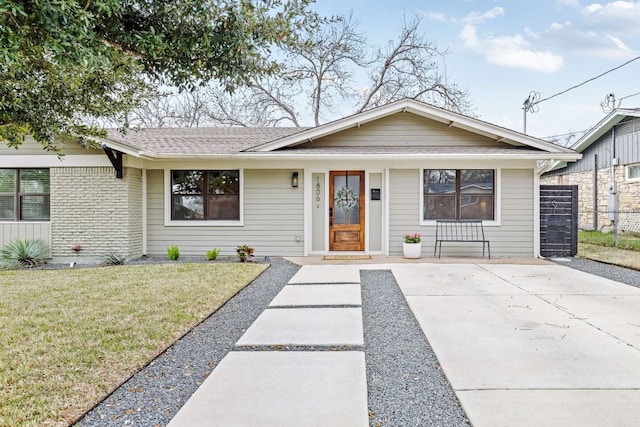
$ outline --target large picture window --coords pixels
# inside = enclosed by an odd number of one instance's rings
[[[424,220],[449,219],[460,220],[471,219],[494,220],[495,182],[495,175],[494,170],[484,169],[425,169],[423,180],[424,204]]]
[[[50,176],[49,169],[0,169],[0,221],[45,221],[50,219]]]
[[[240,175],[238,170],[180,170],[171,172],[171,220],[240,220]]]

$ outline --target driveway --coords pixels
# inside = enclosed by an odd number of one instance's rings
[[[559,265],[462,264],[403,264],[391,266],[392,272],[439,360],[443,369],[473,426],[636,426],[640,417],[640,289]]]

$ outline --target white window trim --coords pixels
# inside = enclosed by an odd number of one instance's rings
[[[495,174],[494,179],[495,177],[494,214],[494,220],[482,220],[483,225],[492,227],[501,225],[501,168],[477,168],[480,169],[493,169]],[[434,169],[432,168],[421,168],[419,176],[420,206],[419,212],[420,218],[420,226],[436,226],[436,220],[424,220],[424,197],[423,178],[425,169]],[[464,168],[455,168],[458,169],[466,169]]]
[[[171,170],[191,170],[191,168],[182,168],[178,169],[164,168],[164,187],[163,191],[164,197],[164,226],[171,227],[235,227],[244,226],[244,195],[245,191],[244,178],[244,170],[239,168],[240,189],[239,202],[240,217],[239,220],[171,220]],[[226,170],[230,168],[218,168],[214,167],[200,168],[193,168],[193,170]]]
[[[640,182],[640,177],[636,178],[633,178],[629,177],[630,172],[630,168],[635,167],[636,167],[640,168],[640,163],[635,163],[637,164],[630,164],[625,166],[625,180],[628,182]]]

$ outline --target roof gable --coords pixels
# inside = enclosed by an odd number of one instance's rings
[[[606,116],[603,119],[571,146],[571,148],[578,153],[582,153],[592,145],[598,141],[614,127],[624,120],[629,117],[640,117],[640,109],[636,108],[634,109],[615,109]],[[550,165],[547,171],[552,171],[566,167],[568,163],[565,161],[557,161]]]
[[[353,128],[357,128],[399,113],[411,113],[415,115],[444,125],[449,128],[466,131],[474,135],[486,138],[495,142],[520,147],[525,147],[553,153],[573,153],[573,150],[504,128],[470,117],[411,99],[404,99],[384,106],[369,110],[285,137],[250,148],[244,151],[253,152],[267,152],[308,143]]]

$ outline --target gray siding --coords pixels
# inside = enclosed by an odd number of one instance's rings
[[[630,118],[621,122],[615,126],[615,148],[612,143],[612,131],[606,133],[584,150],[582,159],[575,162],[569,163],[566,167],[544,174],[544,177],[591,171],[594,171],[595,158],[597,155],[598,169],[607,168],[611,167],[611,161],[614,151],[621,167],[628,164],[640,163],[640,118]]]
[[[532,257],[534,253],[534,198],[533,183],[534,177],[533,170],[525,169],[503,169],[501,175],[501,226],[484,226],[486,236],[491,242],[492,256],[503,257]],[[402,255],[402,238],[404,234],[417,232],[423,234],[423,256],[431,256],[435,240],[435,226],[420,226],[420,169],[411,170],[390,170],[390,206],[389,210],[390,222],[390,255]],[[468,244],[443,244],[442,256],[482,256],[482,244],[470,243]]]
[[[291,188],[291,170],[255,170],[245,169],[242,189],[244,200],[244,226],[164,226],[164,183],[163,170],[148,170],[148,184],[147,251],[150,256],[166,256],[166,248],[175,243],[183,256],[204,256],[205,252],[215,247],[220,248],[222,255],[235,255],[235,248],[239,245],[246,244],[255,247],[255,256],[303,256],[303,241],[296,242],[296,236],[303,237],[303,174],[300,174],[300,187]]]
[[[317,140],[304,145],[308,147],[343,146],[376,146],[380,145],[413,146],[500,146],[505,144],[499,143],[492,139],[456,128],[450,128],[445,124],[409,113],[400,113],[372,122],[363,124],[359,127],[346,130]]]
[[[51,245],[51,226],[50,222],[4,222],[0,224],[0,247],[2,247],[8,243],[18,239],[22,240],[31,239],[38,239],[43,240],[46,244]]]
[[[46,155],[57,156],[57,154],[53,152],[48,152],[43,149],[42,145],[36,142],[32,138],[27,137],[24,143],[17,149],[9,148],[5,142],[0,143],[0,155]],[[103,150],[91,149],[87,149],[83,148],[77,144],[72,142],[65,143],[57,142],[57,145],[65,155],[84,155],[93,154],[97,155],[104,154]]]

